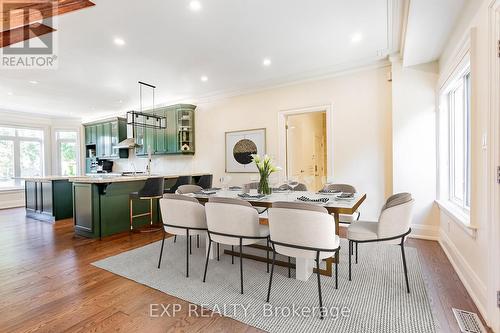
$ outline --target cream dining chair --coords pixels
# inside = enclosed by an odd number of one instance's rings
[[[256,210],[246,201],[234,198],[210,197],[208,202],[205,204],[205,208],[207,220],[209,243],[204,272],[203,282],[205,282],[206,278],[210,249],[212,242],[229,245],[232,247],[232,252],[234,252],[234,246],[239,246],[240,256],[240,274],[241,294],[243,294],[243,259],[242,261],[243,246],[255,244],[263,240],[268,240],[269,233],[269,229],[267,225],[261,225],[259,222],[259,216]],[[267,271],[269,271],[269,262],[267,262]],[[269,260],[269,251],[267,251],[267,256]]]
[[[176,189],[175,194],[184,194],[195,193],[200,191],[204,189],[200,186],[191,184],[187,184],[185,185],[181,185]],[[199,248],[199,235],[197,235],[197,248]],[[176,234],[174,237],[174,243],[176,242],[177,236]]]
[[[163,237],[158,265],[158,268],[160,268],[164,244],[166,233],[177,235],[186,235],[186,277],[189,277],[189,257],[191,249],[191,235],[204,235],[207,231],[207,224],[204,206],[199,203],[197,199],[177,194],[164,194],[163,198],[159,200],[164,229]]]
[[[310,203],[288,202],[275,202],[269,210],[269,222],[270,240],[273,250],[273,254],[272,265],[267,298],[267,302],[269,302],[276,257],[276,253],[291,257],[298,257],[316,260],[317,270],[317,275],[320,310],[320,318],[323,319],[323,309],[320,274],[320,261],[336,255],[340,249],[340,239],[336,234],[334,218],[328,212],[324,207]],[[335,288],[338,288],[338,261],[335,264]]]
[[[390,244],[398,244],[401,248],[402,258],[407,292],[410,292],[404,246],[405,238],[411,231],[412,210],[414,202],[410,193],[398,193],[389,197],[386,202],[381,211],[378,222],[373,222],[357,221],[352,223],[348,228],[347,237],[349,241],[349,282],[351,279],[351,257],[353,253],[353,249],[354,244],[356,248],[356,264],[358,261],[358,243],[379,242],[384,242]]]

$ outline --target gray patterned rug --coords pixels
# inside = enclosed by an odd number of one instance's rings
[[[406,294],[400,247],[380,244],[359,244],[359,263],[353,266],[353,280],[348,282],[347,241],[342,239],[341,260],[339,266],[339,289],[335,290],[335,279],[321,275],[323,304],[329,310],[324,320],[319,319],[317,279],[314,274],[306,283],[287,276],[287,269],[276,266],[273,282],[270,303],[265,303],[269,278],[265,263],[244,259],[244,295],[240,295],[239,258],[235,258],[235,264],[231,265],[231,256],[221,255],[221,261],[209,261],[206,284],[202,282],[205,254],[204,240],[197,249],[193,239],[193,253],[190,257],[190,278],[185,278],[185,238],[179,236],[176,244],[171,239],[166,239],[161,269],[156,269],[161,242],[155,243],[95,262],[93,265],[211,310],[268,332],[397,332],[428,333],[437,332],[416,249],[406,247],[411,294]],[[243,248],[248,253],[251,249]]]

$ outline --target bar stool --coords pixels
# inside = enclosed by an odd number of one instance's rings
[[[150,224],[147,228],[138,230],[140,232],[150,232],[154,231],[161,230],[162,227],[159,223],[156,227],[153,223],[153,199],[159,199],[163,197],[164,183],[164,177],[155,177],[147,179],[142,189],[136,192],[131,192],[129,195],[130,219],[130,230],[134,231],[133,223],[133,219],[139,217],[146,216],[150,216]],[[150,200],[149,212],[135,215],[133,213],[133,200]]]
[[[165,193],[169,193],[174,194],[179,187],[183,185],[186,185],[191,184],[192,178],[191,176],[179,176],[177,179],[175,184],[169,188],[165,189],[164,192]]]
[[[212,188],[213,176],[212,174],[208,174],[206,175],[202,175],[199,179],[196,185],[197,185],[203,188],[204,189]]]

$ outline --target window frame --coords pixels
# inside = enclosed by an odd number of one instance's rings
[[[61,143],[75,143],[76,153],[75,160],[76,164],[75,175],[80,175],[81,170],[80,163],[80,131],[74,128],[58,128],[54,130],[54,140],[57,151],[56,155],[56,159],[57,171],[59,175],[62,175],[62,168],[61,161],[62,163],[61,148]],[[75,139],[59,139],[58,134],[61,132],[72,132],[76,134]]]
[[[0,127],[9,128],[15,129],[15,136],[4,135],[0,135],[0,140],[8,140],[13,141],[14,149],[14,178],[18,178],[21,177],[21,142],[39,142],[41,149],[41,159],[40,164],[41,168],[41,172],[40,176],[45,175],[46,168],[45,163],[45,153],[46,149],[45,144],[45,136],[46,132],[44,128],[33,126],[21,126],[9,124],[0,123]],[[17,130],[35,130],[41,132],[41,138],[27,137],[23,136],[19,136]],[[13,189],[13,187],[0,187],[0,191],[11,190]],[[23,184],[20,184],[16,181],[14,188],[21,188]]]
[[[447,161],[448,191],[447,200],[460,209],[468,215],[470,214],[471,196],[471,124],[471,74],[470,65],[468,62],[454,78],[442,95],[446,101],[447,125],[448,130],[447,137],[447,146],[448,152],[447,156],[448,162]],[[463,111],[463,136],[464,158],[463,173],[462,177],[463,181],[463,199],[455,198],[455,158],[454,154],[455,150],[455,142],[454,138],[455,130],[455,118],[456,114],[455,110],[454,99],[452,95],[461,84],[463,84],[463,96],[464,105],[467,109]]]

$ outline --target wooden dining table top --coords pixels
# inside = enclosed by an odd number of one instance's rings
[[[326,208],[329,213],[337,215],[338,214],[354,214],[366,198],[366,193],[355,193],[353,199],[337,199],[335,194],[321,194],[316,192],[304,191],[294,191],[292,192],[275,192],[262,198],[241,198],[242,199],[248,201],[253,206],[270,208],[274,202],[282,201],[291,202],[302,202],[296,199],[302,196],[312,199],[327,198],[329,199],[327,203],[314,203]],[[220,189],[222,190],[217,190],[215,194],[190,194],[203,203],[208,201],[210,197],[240,198],[238,194],[242,194],[241,190],[230,190]]]

